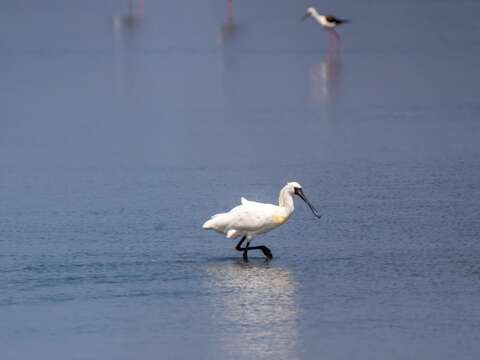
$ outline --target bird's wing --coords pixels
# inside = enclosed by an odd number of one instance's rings
[[[272,222],[272,212],[270,208],[272,205],[253,202],[248,202],[248,203],[240,205],[232,209],[229,213],[230,217],[229,228],[241,231],[256,231],[267,226],[270,226]]]
[[[244,205],[265,205],[265,204],[258,202],[247,200],[246,198],[242,197],[241,198],[241,204]]]
[[[331,15],[326,15],[325,18],[328,22],[336,23],[338,19],[335,16]]]
[[[325,17],[328,22],[336,24],[340,24],[349,22],[348,20],[344,19],[340,19],[332,15],[326,15]]]

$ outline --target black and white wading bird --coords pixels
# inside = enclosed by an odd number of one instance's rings
[[[308,200],[303,192],[300,184],[296,182],[290,182],[281,189],[279,196],[279,205],[267,204],[248,200],[242,197],[241,200],[241,205],[235,207],[228,212],[214,215],[207,221],[203,225],[203,229],[211,229],[223,234],[228,238],[233,239],[239,238],[241,239],[236,246],[236,251],[243,251],[243,260],[248,261],[248,250],[261,250],[267,259],[271,260],[273,257],[269,248],[263,245],[251,247],[250,242],[257,236],[268,232],[278,227],[287,221],[294,210],[294,195],[299,196],[306,203],[317,218],[322,217]],[[243,248],[242,245],[246,240],[246,244]]]
[[[334,30],[338,26],[349,22],[349,20],[344,19],[340,19],[332,15],[323,15],[317,12],[316,8],[309,7],[306,12],[302,19],[302,20],[306,20],[307,18],[311,17],[322,27],[329,32],[329,50],[332,43],[332,34],[340,42],[340,35]]]

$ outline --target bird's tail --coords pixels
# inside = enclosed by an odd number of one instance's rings
[[[207,220],[203,225],[202,228],[207,230],[209,229],[213,229],[214,227],[214,220],[212,219]]]
[[[207,230],[210,229],[217,230],[215,231],[223,232],[227,222],[227,220],[226,215],[229,213],[222,213],[214,215],[210,218],[210,219],[205,222],[202,227]]]

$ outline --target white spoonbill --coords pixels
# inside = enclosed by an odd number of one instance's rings
[[[309,17],[313,17],[317,23],[329,32],[329,46],[330,48],[331,37],[332,33],[336,38],[338,42],[340,40],[340,36],[335,30],[336,27],[350,21],[345,19],[340,19],[332,15],[325,15],[319,14],[315,8],[309,7],[306,12],[302,19],[305,20]]]
[[[271,231],[286,222],[294,210],[294,205],[293,196],[297,195],[304,200],[317,218],[322,217],[307,199],[300,184],[296,182],[290,182],[282,188],[279,195],[279,205],[267,204],[248,200],[242,197],[241,200],[241,205],[235,207],[228,212],[214,215],[207,221],[203,225],[203,229],[211,229],[223,234],[228,238],[232,239],[241,238],[235,249],[243,252],[244,261],[248,261],[248,256],[247,254],[249,250],[261,250],[269,261],[273,258],[272,254],[269,248],[263,245],[260,246],[250,247],[250,242],[258,235]],[[247,241],[246,246],[241,247],[245,240]]]

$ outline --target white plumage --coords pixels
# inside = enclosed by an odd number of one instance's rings
[[[284,216],[285,210],[278,206],[270,204],[266,204],[250,201],[242,197],[241,200],[241,205],[235,207],[228,212],[214,215],[211,219],[204,223],[203,229],[212,229],[220,233],[224,234],[229,238],[234,239],[240,236],[247,236],[247,239],[250,240],[257,235],[264,233],[271,230],[280,225],[280,222],[273,220],[278,217]]]
[[[267,204],[248,200],[242,197],[241,204],[235,207],[228,212],[214,215],[202,225],[204,229],[211,229],[223,234],[228,238],[235,239],[241,237],[236,249],[244,252],[244,258],[247,259],[247,251],[255,249],[262,250],[268,259],[272,257],[269,249],[265,246],[251,247],[249,245],[252,240],[257,236],[272,230],[286,222],[294,210],[294,205],[293,196],[298,195],[308,204],[315,216],[320,217],[317,211],[308,201],[305,196],[299,183],[295,182],[290,182],[281,189],[279,196],[279,205]],[[246,248],[241,248],[241,245],[245,239],[247,242]]]

